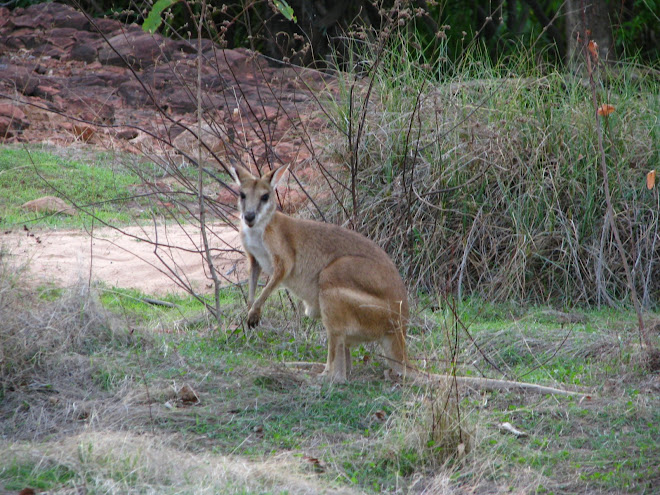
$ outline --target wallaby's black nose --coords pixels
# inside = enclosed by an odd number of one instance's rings
[[[244,217],[245,221],[249,223],[253,222],[255,218],[255,213],[253,212],[245,212]]]

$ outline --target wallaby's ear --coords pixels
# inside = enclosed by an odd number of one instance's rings
[[[241,182],[252,176],[246,169],[241,166],[237,165],[231,165],[229,168],[229,172],[232,177],[238,186],[241,186]]]
[[[268,173],[265,177],[270,183],[272,189],[276,189],[289,167],[289,164],[280,167]]]

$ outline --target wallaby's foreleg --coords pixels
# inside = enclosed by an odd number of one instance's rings
[[[275,259],[273,264],[274,266],[274,271],[269,281],[262,291],[258,298],[254,302],[249,309],[247,323],[249,328],[255,327],[259,322],[261,314],[261,309],[264,303],[270,295],[279,285],[286,275],[286,270],[281,260]]]
[[[248,308],[249,311],[253,305],[255,296],[256,289],[261,271],[261,267],[253,256],[248,253],[249,268],[250,272],[249,283]]]

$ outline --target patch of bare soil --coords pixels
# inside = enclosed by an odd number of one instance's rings
[[[16,265],[27,267],[33,283],[40,284],[72,285],[80,280],[102,281],[111,286],[137,289],[149,294],[164,294],[174,292],[183,292],[182,282],[189,284],[198,292],[208,292],[212,290],[212,281],[203,255],[204,251],[199,227],[177,225],[152,227],[131,226],[120,229],[103,228],[88,232],[71,230],[30,232],[26,231],[14,231],[0,235],[0,244]],[[240,249],[240,241],[235,227],[225,224],[212,225],[209,240],[213,250],[213,262],[224,283],[228,284],[245,278],[245,261]]]

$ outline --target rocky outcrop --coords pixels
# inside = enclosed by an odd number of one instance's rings
[[[197,98],[198,64],[196,41],[178,41],[145,33],[138,25],[125,25],[114,19],[93,19],[69,6],[57,3],[44,3],[11,10],[0,6],[0,142],[43,141],[65,145],[82,139],[86,142],[136,152],[159,149],[167,151],[169,146],[191,147],[195,144],[188,130],[196,127],[198,104]],[[201,75],[201,108],[204,113],[204,135],[210,146],[203,160],[220,168],[229,163],[228,152],[234,158],[256,160],[259,165],[309,161],[311,155],[303,145],[299,129],[311,119],[310,110],[317,98],[310,93],[325,90],[329,79],[320,73],[270,65],[263,56],[245,49],[226,50],[204,39]],[[184,155],[195,156],[192,149],[182,149]],[[311,126],[317,128],[323,124],[317,121]]]

